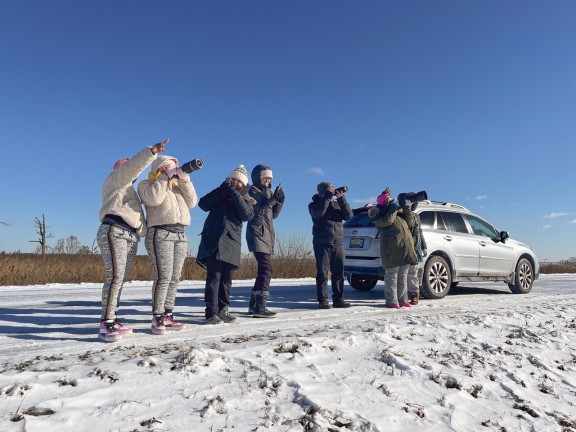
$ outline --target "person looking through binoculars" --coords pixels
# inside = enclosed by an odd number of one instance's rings
[[[344,194],[349,189],[345,186],[336,190],[329,182],[323,182],[317,185],[317,191],[308,207],[313,223],[313,246],[316,262],[316,276],[317,298],[320,309],[330,309],[327,288],[329,272],[331,281],[333,304],[334,308],[346,308],[352,305],[343,299],[344,278],[343,271],[344,267],[343,232],[343,221],[351,219],[353,214]]]
[[[380,232],[380,252],[383,266],[385,270],[385,295],[386,307],[397,309],[401,307],[410,307],[407,290],[408,282],[408,273],[410,266],[418,263],[415,251],[411,229],[414,225],[414,220],[410,205],[406,205],[406,199],[402,208],[397,201],[392,199],[390,189],[386,188],[377,198],[377,205],[368,210],[368,215]]]
[[[148,178],[140,182],[138,186],[138,192],[146,209],[146,218],[149,229],[145,240],[145,244],[154,272],[154,280],[152,290],[152,315],[151,329],[154,334],[162,335],[168,331],[181,330],[185,325],[174,319],[173,312],[182,269],[188,250],[188,240],[184,230],[191,223],[190,210],[197,205],[197,194],[188,174],[180,167],[177,158],[161,155],[152,164]]]

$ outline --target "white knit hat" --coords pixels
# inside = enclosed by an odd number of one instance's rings
[[[172,161],[177,165],[178,165],[178,160],[175,158],[171,156],[165,155],[160,155],[152,162],[151,167],[151,171],[153,174],[157,174],[158,170],[164,165]]]
[[[248,174],[246,168],[241,164],[233,170],[228,176],[228,178],[233,179],[237,179],[242,182],[244,186],[248,185]]]

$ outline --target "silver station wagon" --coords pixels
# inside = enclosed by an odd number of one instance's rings
[[[445,297],[451,288],[464,281],[501,281],[507,284],[514,294],[525,294],[531,291],[533,283],[539,276],[539,263],[534,251],[526,245],[510,238],[506,231],[500,231],[487,221],[460,205],[426,200],[420,201],[415,213],[419,213],[428,253],[421,265],[422,279],[420,293],[423,298],[438,299]],[[349,284],[355,289],[362,291],[371,290],[384,275],[380,254],[379,232],[368,217],[367,212],[371,205],[354,210],[355,217],[344,223],[344,249],[345,253],[344,272]]]

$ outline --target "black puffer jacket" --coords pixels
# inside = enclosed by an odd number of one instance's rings
[[[272,255],[274,253],[275,237],[275,231],[273,225],[273,219],[277,218],[281,211],[283,206],[283,202],[279,202],[272,197],[272,192],[270,186],[266,187],[261,184],[260,174],[262,170],[271,169],[263,165],[258,165],[252,170],[251,177],[253,183],[248,192],[255,201],[254,208],[254,217],[248,222],[247,226],[246,237],[248,248],[250,252],[259,252]]]
[[[198,264],[205,268],[206,258],[216,254],[217,259],[239,267],[241,259],[241,238],[243,221],[248,221],[254,216],[253,201],[245,191],[232,199],[228,195],[228,189],[224,182],[222,185],[207,194],[199,200],[198,205],[202,210],[209,212],[201,234],[201,240],[196,260]]]
[[[337,201],[332,201],[332,195],[329,191],[322,195],[316,194],[312,197],[312,201],[308,206],[309,212],[312,218],[313,224],[313,246],[331,246],[343,244],[343,231],[342,222],[352,218],[353,213],[343,194]]]

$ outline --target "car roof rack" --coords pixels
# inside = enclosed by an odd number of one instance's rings
[[[449,208],[462,210],[465,211],[470,212],[469,209],[461,205],[443,201],[427,200],[419,201],[419,204]],[[370,208],[377,205],[373,203],[369,203],[361,207],[352,209],[354,216],[365,212]]]
[[[448,202],[431,200],[422,200],[424,201],[419,201],[419,203],[424,203],[428,205],[433,205],[459,209],[466,211],[471,211],[465,207],[461,205]]]

